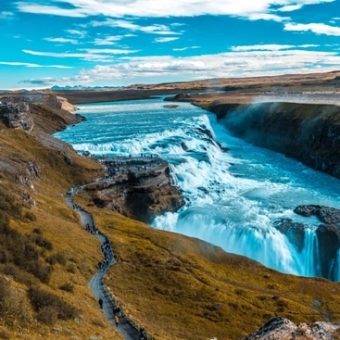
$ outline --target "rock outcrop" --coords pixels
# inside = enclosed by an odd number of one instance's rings
[[[154,218],[167,212],[175,212],[184,205],[184,201],[176,187],[172,185],[169,167],[167,162],[157,157],[150,157],[144,157],[118,158],[101,161],[108,169],[108,176],[95,184],[87,186],[85,190],[89,193],[92,198],[93,203],[98,207],[111,209],[125,215],[136,219],[146,223],[151,223]]]
[[[324,277],[329,279],[336,280],[336,276],[337,274],[334,269],[338,267],[338,254],[340,246],[340,234],[339,229],[337,225],[331,225],[320,225],[316,232],[319,244],[319,252],[321,275]]]
[[[29,188],[34,189],[34,186],[33,181],[36,179],[40,178],[41,174],[41,168],[39,164],[38,164],[34,161],[31,160],[25,163],[22,163],[22,171],[18,174],[17,178],[17,182],[21,185],[31,187]]]
[[[306,226],[304,224],[300,223],[293,222],[293,220],[288,218],[284,218],[274,222],[274,227],[282,233],[286,235],[290,242],[296,246],[299,252],[303,251],[304,246],[305,234],[305,230]]]
[[[338,267],[338,254],[340,250],[340,231],[339,227],[340,219],[340,210],[330,207],[315,205],[303,205],[295,208],[294,211],[295,213],[306,217],[315,216],[323,223],[316,227],[315,233],[317,238],[318,245],[316,248],[314,255],[318,262],[317,266],[319,271],[318,275],[331,280],[338,280],[339,273],[334,269]],[[305,241],[307,225],[295,222],[291,219],[285,218],[287,219],[280,219],[274,223],[274,227],[281,232],[286,235],[290,242],[296,246],[297,250],[301,253],[305,245]]]
[[[0,117],[8,127],[13,128],[19,128],[28,131],[32,130],[33,124],[33,119],[31,114],[29,105],[24,101],[22,102],[4,102],[0,107]]]
[[[1,97],[0,108],[0,118],[9,128],[18,128],[27,131],[31,131],[34,126],[46,131],[46,126],[52,125],[51,131],[60,130],[64,128],[68,125],[77,123],[86,119],[78,114],[72,115],[68,113],[77,109],[68,102],[66,98],[37,92],[35,93],[24,95],[14,95],[3,97]],[[40,121],[42,117],[43,122]]]
[[[220,121],[227,126],[229,130],[237,136],[242,138],[258,146],[264,147],[284,154],[302,162],[314,169],[326,172],[340,179],[340,107],[333,105],[307,104],[276,102],[263,102],[252,104],[240,104],[213,102],[203,107],[215,113]]]
[[[321,275],[326,278],[333,279],[337,279],[334,277],[338,274],[334,272],[334,268],[337,267],[338,255],[340,248],[340,232],[339,228],[340,218],[340,210],[330,207],[315,205],[303,205],[295,208],[294,212],[303,216],[309,217],[310,216],[315,216],[323,223],[317,228],[316,233],[319,245],[319,254]]]
[[[326,224],[336,224],[340,223],[340,210],[335,208],[317,205],[303,205],[295,208],[294,211],[297,214],[308,217],[313,215],[317,217],[320,221]]]
[[[64,110],[71,112],[76,111],[77,109],[74,105],[70,104],[67,99],[63,97],[57,96],[56,98],[59,103],[61,103],[61,108]]]
[[[333,340],[338,338],[340,333],[340,324],[338,323],[316,322],[311,325],[304,323],[297,325],[293,322],[285,318],[275,317],[269,321],[259,329],[253,333],[244,338],[243,340],[289,340],[293,339],[318,340]]]

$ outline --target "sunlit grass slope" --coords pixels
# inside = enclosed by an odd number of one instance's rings
[[[97,269],[96,264],[101,258],[99,241],[84,231],[79,222],[78,216],[65,204],[65,195],[69,188],[78,184],[91,181],[103,171],[97,163],[79,156],[67,145],[53,139],[41,129],[35,129],[31,133],[10,129],[0,122],[0,312],[0,339],[90,339],[122,339],[119,335],[104,317],[92,293],[88,287],[88,282]]]
[[[206,339],[214,336],[220,339],[239,339],[255,330],[276,314],[290,319],[296,322],[311,322],[322,320],[340,321],[340,285],[321,279],[312,279],[286,275],[264,267],[258,263],[240,256],[226,253],[221,249],[200,240],[154,229],[136,221],[123,217],[118,214],[88,206],[94,217],[98,227],[110,237],[119,263],[112,267],[107,277],[106,282],[126,311],[136,322],[144,326],[149,333],[157,339]],[[78,201],[83,205],[87,204],[85,196]]]

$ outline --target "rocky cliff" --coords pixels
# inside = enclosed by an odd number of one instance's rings
[[[274,150],[296,159],[304,163],[314,169],[324,171],[340,179],[340,107],[333,105],[303,104],[276,102],[266,102],[250,104],[240,104],[213,102],[205,107],[216,114],[219,120],[229,128],[232,133],[256,145]]]
[[[0,124],[0,339],[54,339],[62,340],[71,337],[81,339],[94,337],[98,333],[104,338],[120,338],[104,319],[96,326],[91,320],[102,319],[102,314],[97,302],[88,291],[87,284],[96,268],[99,244],[82,233],[77,217],[65,203],[65,194],[69,188],[85,182],[89,182],[101,174],[101,166],[92,159],[85,159],[77,154],[72,147],[52,137],[49,133],[65,125],[65,121],[73,121],[73,115],[55,107],[51,107],[46,104],[27,102],[23,97],[13,96],[10,100],[0,99],[7,103],[2,106]],[[27,129],[23,124],[16,125],[12,117],[16,115],[22,120],[21,112],[26,112],[26,118],[33,121],[32,128]],[[44,116],[37,116],[34,110],[39,110],[44,107]],[[74,242],[81,238],[83,242]]]
[[[294,209],[295,213],[306,217],[315,216],[323,224],[319,224],[316,228],[316,236],[318,244],[318,249],[314,254],[315,258],[314,260],[317,264],[317,276],[323,277],[335,281],[339,280],[339,274],[336,269],[339,261],[338,254],[340,247],[340,232],[338,226],[340,222],[340,210],[328,207],[316,205],[307,205],[303,206],[299,206]],[[290,242],[296,247],[299,252],[303,250],[305,243],[307,225],[295,222],[292,219],[286,218],[277,221],[274,223],[274,227],[281,232],[286,235]]]
[[[339,338],[340,330],[340,324],[338,323],[315,322],[315,323],[310,325],[303,323],[297,325],[293,322],[285,318],[275,317],[269,321],[259,329],[250,335],[244,338],[243,340],[288,340],[292,339],[309,340],[333,340]]]
[[[25,102],[4,102],[0,107],[0,119],[4,121],[7,126],[11,128],[20,128],[28,131],[32,129],[33,125],[33,119],[30,113],[30,109],[29,105]]]
[[[1,97],[0,108],[0,120],[4,122],[9,128],[18,128],[27,131],[32,130],[33,126],[39,131],[50,133],[63,129],[68,125],[77,123],[85,119],[85,118],[77,114],[73,115],[69,113],[76,109],[73,105],[69,104],[65,98],[57,96],[37,92],[37,93],[22,95],[10,95]]]
[[[90,195],[94,204],[99,207],[106,208],[116,211],[124,215],[150,224],[155,217],[169,211],[174,212],[184,205],[184,201],[180,195],[177,188],[172,185],[169,167],[167,162],[157,157],[144,156],[145,157],[139,157],[117,158],[101,161],[107,168],[107,176],[96,183],[97,184],[87,186],[86,190]]]

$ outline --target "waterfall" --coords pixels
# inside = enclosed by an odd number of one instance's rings
[[[320,257],[318,239],[315,232],[315,228],[313,229],[307,228],[304,232],[304,246],[301,255],[300,259],[301,263],[301,269],[299,274],[303,276],[313,277],[322,275],[321,274],[320,261]]]
[[[335,266],[334,275],[335,273],[334,281],[340,281],[340,248],[337,253],[337,257],[334,264]]]
[[[176,213],[168,213],[158,217],[153,222],[151,226],[199,238],[221,247],[226,251],[246,256],[262,263],[267,266],[286,273],[307,276],[320,276],[322,272],[319,247],[314,225],[321,222],[294,214],[293,210],[297,205],[308,204],[316,204],[340,208],[339,198],[340,182],[324,173],[317,172],[296,161],[269,150],[256,147],[240,139],[233,137],[225,127],[217,122],[214,115],[186,103],[178,103],[176,110],[170,111],[163,107],[164,103],[159,99],[151,100],[98,104],[80,105],[79,113],[85,116],[87,120],[56,134],[57,137],[72,144],[75,149],[80,152],[87,150],[93,154],[124,155],[146,153],[156,153],[169,162],[174,184],[180,188],[186,202],[185,206]],[[306,225],[303,245],[301,251],[283,234],[273,227],[276,221],[285,218]],[[329,273],[340,281],[340,252]]]

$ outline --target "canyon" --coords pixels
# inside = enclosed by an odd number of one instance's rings
[[[17,97],[6,101],[17,102],[11,112],[2,111],[0,161],[1,170],[0,189],[12,194],[16,205],[8,215],[8,225],[32,240],[38,240],[36,228],[40,229],[46,239],[53,244],[53,249],[38,252],[41,265],[58,258],[51,269],[50,281],[44,283],[29,276],[41,289],[49,290],[79,309],[79,315],[69,320],[53,319],[51,325],[40,322],[39,309],[32,309],[29,296],[31,282],[8,265],[11,258],[1,261],[0,272],[11,297],[20,292],[25,310],[7,310],[25,316],[15,322],[1,309],[1,335],[16,339],[24,336],[35,338],[47,334],[50,339],[85,338],[91,336],[106,339],[112,338],[113,330],[101,315],[97,302],[88,292],[87,281],[95,270],[99,259],[97,243],[80,229],[78,219],[65,204],[65,195],[69,188],[88,183],[92,184],[75,198],[76,202],[91,212],[98,226],[111,240],[118,262],[106,275],[105,284],[136,324],[141,325],[156,339],[188,339],[194,335],[201,340],[210,337],[242,339],[279,313],[282,319],[275,319],[251,338],[276,338],[269,333],[275,328],[287,325],[288,332],[293,329],[296,338],[318,338],[317,332],[336,337],[337,327],[330,323],[314,323],[318,321],[338,321],[340,303],[337,283],[318,278],[306,278],[282,274],[241,256],[226,253],[220,248],[194,238],[154,229],[139,221],[149,222],[155,215],[180,208],[183,204],[178,191],[170,191],[169,165],[156,157],[154,166],[144,159],[132,165],[132,171],[126,159],[114,164],[109,160],[104,164],[91,157],[84,157],[76,153],[71,146],[49,135],[84,120],[81,116],[64,111],[59,100],[52,94],[24,94],[24,98],[6,93],[6,97]],[[339,178],[337,146],[339,133],[337,121],[338,109],[336,105],[266,102],[254,103],[254,97],[263,93],[263,82],[276,83],[278,78],[263,80],[225,81],[228,91],[221,94],[193,94],[192,89],[198,92],[207,88],[204,84],[169,84],[156,87],[161,91],[171,88],[172,93],[180,93],[185,86],[191,94],[175,100],[189,101],[215,113],[220,121],[237,135],[257,145],[275,150]],[[317,217],[324,226],[318,233],[321,242],[331,245],[330,250],[333,254],[338,248],[338,211],[321,206],[297,207],[297,213]],[[283,221],[277,226],[281,233],[294,233],[302,239],[304,227],[293,221]],[[326,82],[336,82],[337,74],[320,76],[320,84],[301,76],[314,90]],[[74,285],[73,293],[58,289],[66,282]],[[28,102],[29,109],[21,109],[20,102]],[[313,323],[309,326],[297,326],[291,323]],[[78,96],[91,98],[91,93],[85,92]],[[8,112],[21,123],[7,118]],[[41,237],[32,247],[40,248]],[[302,91],[295,83],[291,91]],[[110,93],[105,93],[101,98],[110,99]],[[18,117],[19,110],[28,114]],[[12,307],[18,306],[13,297]],[[330,261],[325,253],[324,262]],[[22,210],[18,215],[16,206]]]

